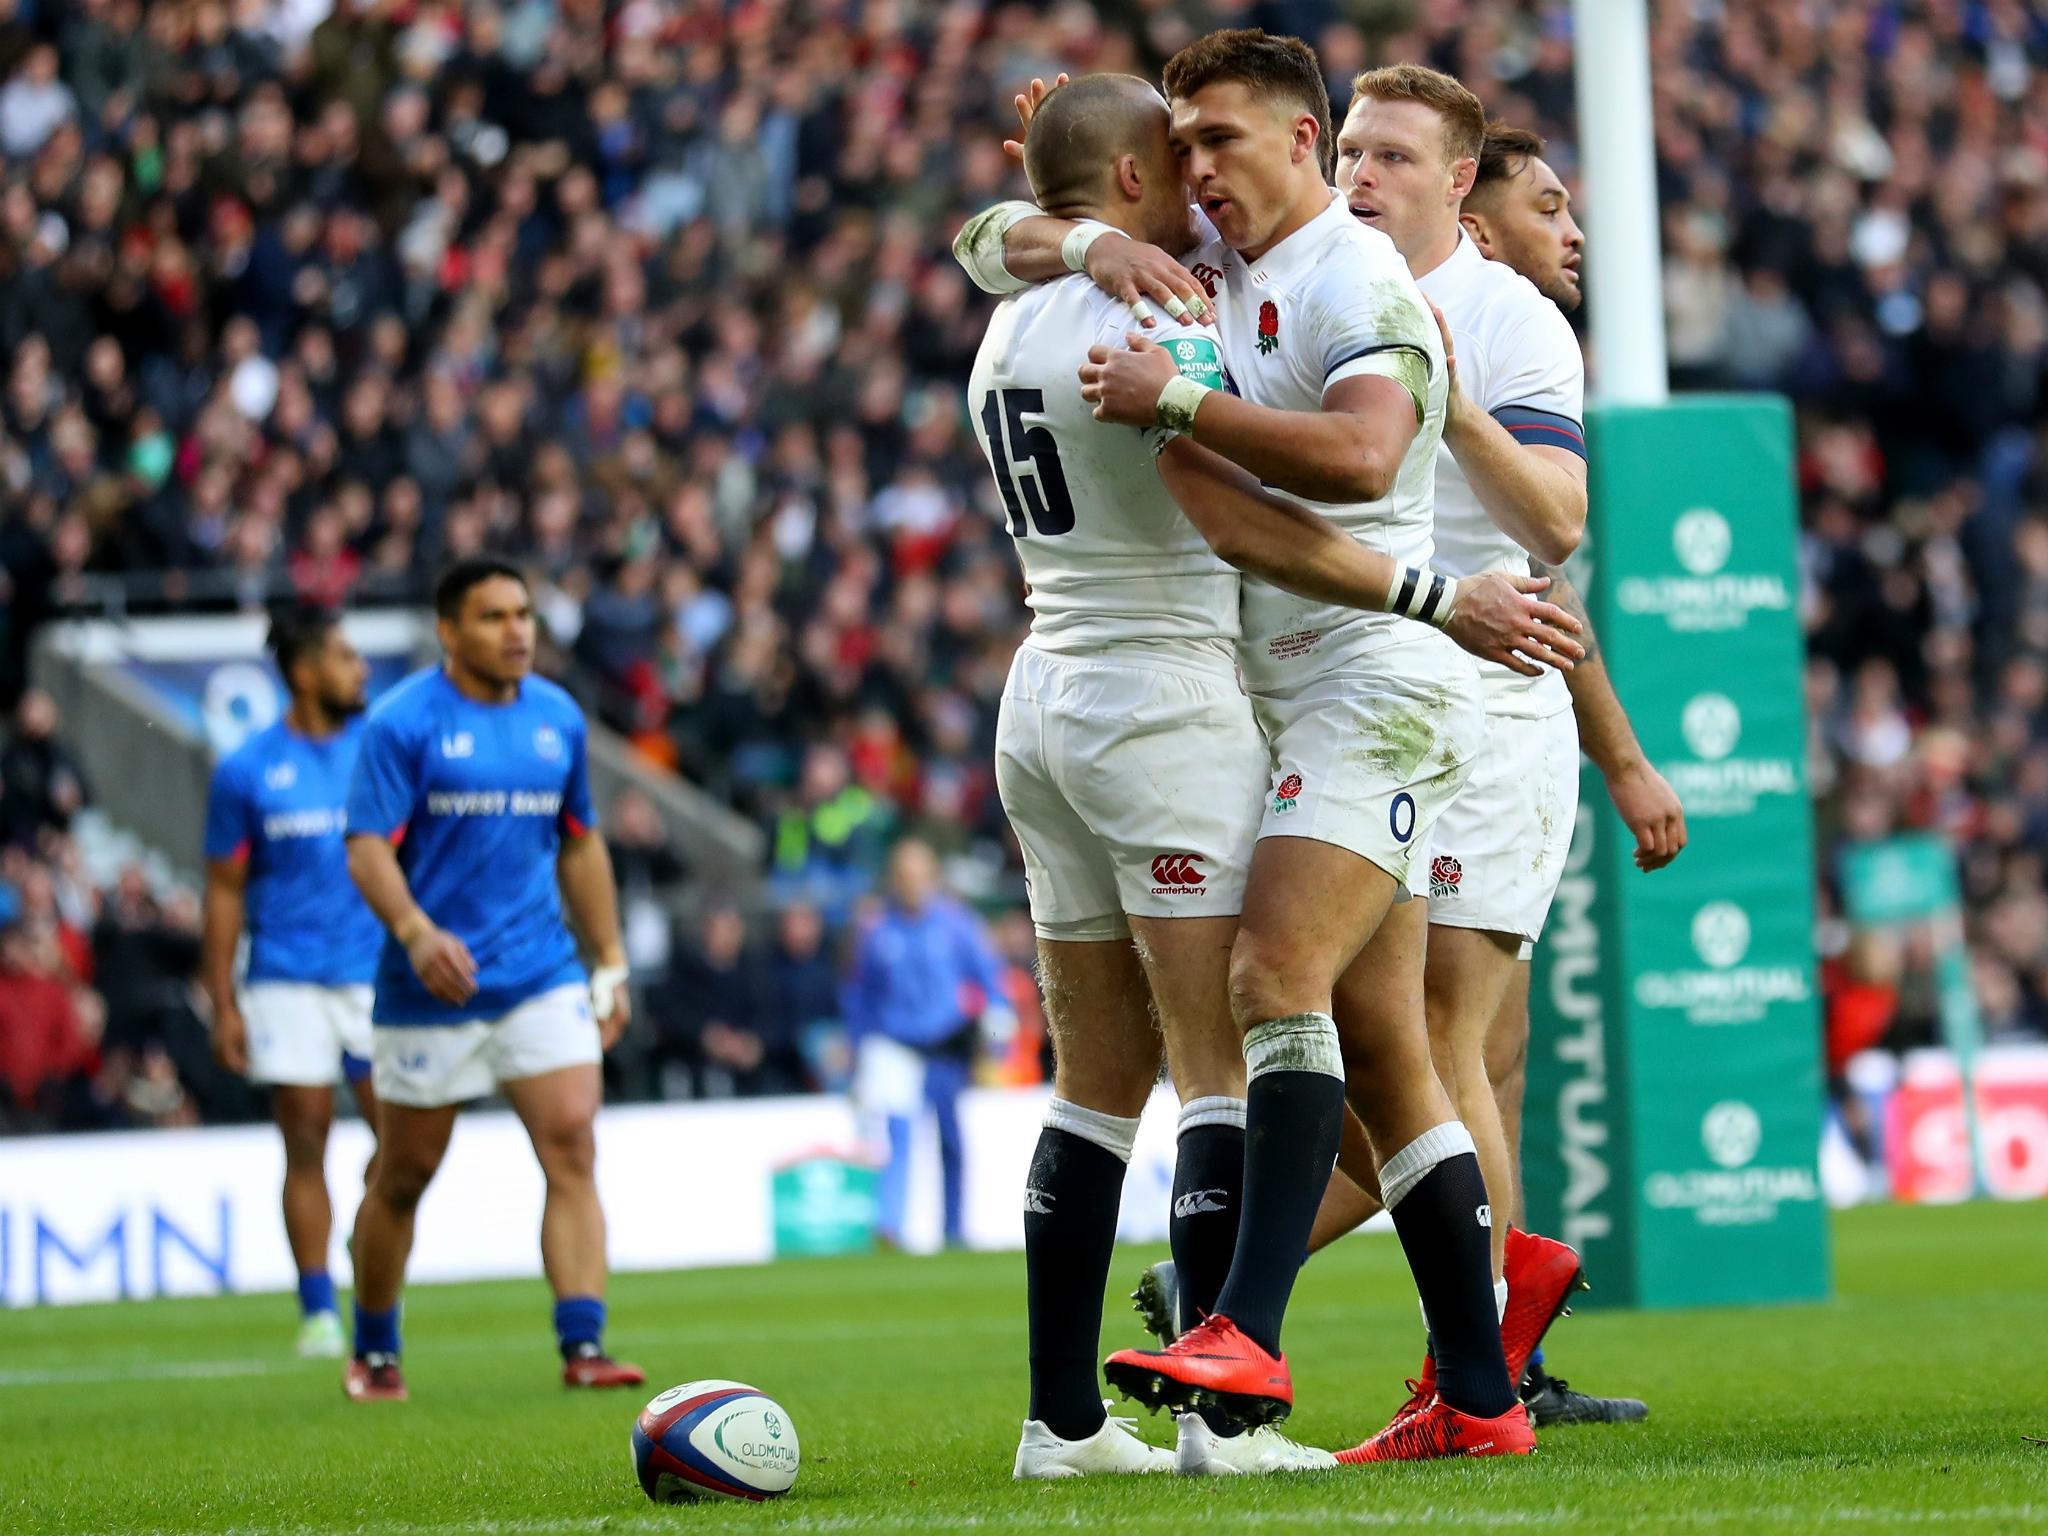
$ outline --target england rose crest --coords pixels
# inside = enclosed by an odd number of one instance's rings
[[[1303,779],[1299,774],[1290,772],[1280,780],[1275,789],[1273,804],[1274,813],[1281,814],[1294,810],[1303,787]]]
[[[1279,316],[1277,306],[1272,300],[1263,302],[1259,311],[1257,349],[1261,355],[1271,353],[1279,344]]]
[[[1439,855],[1432,859],[1430,871],[1430,895],[1432,899],[1441,900],[1456,896],[1462,879],[1462,864],[1455,856]]]

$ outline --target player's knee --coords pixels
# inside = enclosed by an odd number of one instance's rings
[[[323,1166],[332,1115],[318,1108],[294,1102],[279,1102],[276,1118],[284,1148],[287,1171],[295,1173]]]
[[[1054,1095],[1067,1103],[1119,1117],[1127,1118],[1141,1115],[1158,1075],[1156,1058],[1148,1062],[1135,1057],[1055,1061]]]
[[[1232,951],[1229,973],[1229,993],[1233,1016],[1240,1032],[1262,1022],[1314,1007],[1327,1007],[1327,1000],[1304,1003],[1305,985],[1298,973],[1298,957],[1289,953],[1286,946],[1242,929]]]
[[[587,1121],[550,1128],[544,1135],[536,1139],[536,1151],[547,1179],[552,1183],[585,1183],[594,1179],[595,1159],[594,1127]]]
[[[1497,1086],[1520,1081],[1527,1073],[1528,1033],[1526,1025],[1518,1029],[1494,1029],[1487,1040],[1484,1054],[1487,1076]]]
[[[402,1214],[411,1212],[419,1203],[437,1170],[439,1158],[420,1155],[386,1147],[379,1150],[375,1166],[375,1190],[380,1200],[394,1211]]]
[[[323,1122],[286,1124],[281,1127],[287,1172],[295,1175],[323,1170],[329,1127]]]

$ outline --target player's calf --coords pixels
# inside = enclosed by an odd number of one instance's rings
[[[1030,1419],[1064,1442],[1082,1442],[1097,1434],[1105,1424],[1096,1371],[1100,1337],[1101,1299],[1110,1264],[1123,1182],[1139,1124],[1138,1118],[1117,1116],[1055,1098],[1049,1106],[1025,1181],[1024,1208],[1030,1365]]]

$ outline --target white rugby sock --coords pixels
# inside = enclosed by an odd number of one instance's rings
[[[1100,1147],[1128,1165],[1140,1123],[1137,1117],[1124,1118],[1075,1104],[1056,1097],[1050,1103],[1042,1123],[1047,1128],[1061,1130]]]

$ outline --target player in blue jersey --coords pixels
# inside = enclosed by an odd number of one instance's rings
[[[404,1398],[397,1311],[417,1205],[443,1157],[460,1104],[500,1091],[525,1125],[547,1182],[541,1241],[567,1386],[635,1386],[645,1374],[604,1354],[605,1225],[594,1176],[594,1121],[601,1099],[600,1058],[628,1023],[627,978],[610,859],[591,810],[584,717],[563,689],[530,675],[536,630],[529,590],[514,567],[489,558],[461,561],[441,578],[434,597],[444,664],[410,676],[371,711],[348,800],[348,870],[388,933],[376,968],[373,1060],[384,1131],[377,1173],[359,1209],[355,1228],[356,1334],[344,1387],[355,1400]],[[597,963],[587,977],[562,909]]]
[[[344,806],[361,736],[367,667],[331,612],[300,612],[279,617],[268,642],[291,699],[283,719],[252,736],[217,766],[209,795],[204,847],[207,864],[201,975],[213,1005],[213,1048],[222,1065],[267,1086],[285,1147],[284,1220],[298,1275],[302,1320],[297,1349],[305,1357],[340,1357],[346,1346],[327,1263],[333,1214],[325,1177],[325,1149],[334,1111],[334,1084],[347,1077],[366,1121],[376,1125],[376,1102],[370,1083],[371,984],[382,931],[347,877]],[[235,985],[236,952],[245,929],[251,942],[240,994]]]

